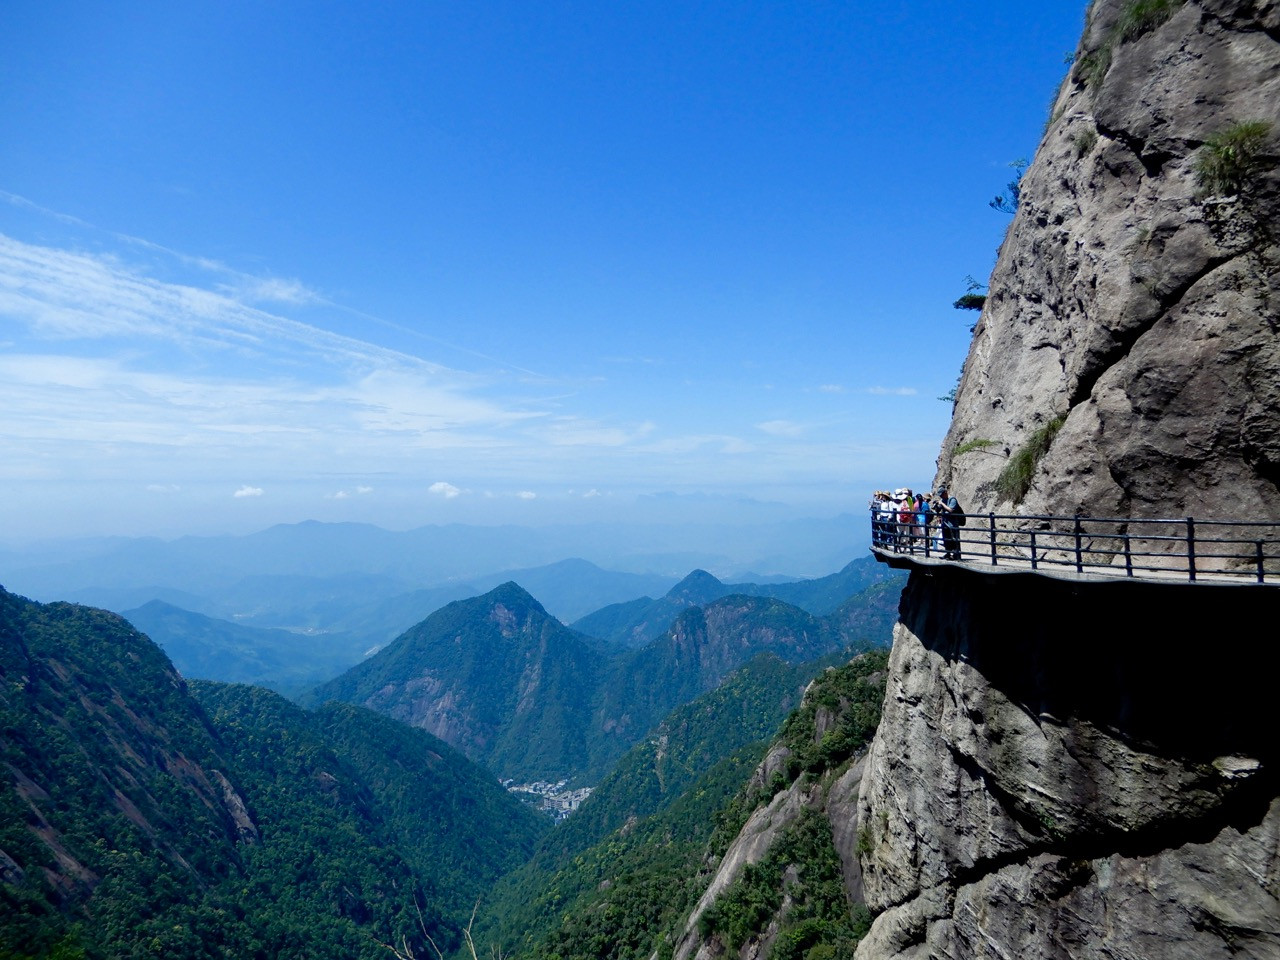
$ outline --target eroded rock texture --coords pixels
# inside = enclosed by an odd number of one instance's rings
[[[973,569],[915,573],[902,599],[882,720],[865,766],[856,821],[871,826],[869,850],[861,858],[863,893],[877,920],[856,954],[860,960],[894,957],[1160,958],[1280,957],[1280,755],[1270,701],[1273,680],[1257,666],[1273,642],[1276,601],[1269,589],[1149,584],[1069,584],[1028,575],[995,577]],[[1212,640],[1232,638],[1234,653]]]
[[[1084,38],[1054,106],[1052,119],[1022,185],[1021,204],[1000,253],[957,395],[953,421],[940,458],[938,480],[950,482],[968,511],[1013,512],[1014,501],[996,493],[994,482],[1006,463],[1038,429],[1059,417],[1065,420],[1018,509],[1026,514],[1280,519],[1280,248],[1280,5],[1272,0],[1171,0],[1167,3],[1099,0],[1090,7]],[[1195,169],[1207,142],[1241,122],[1271,124],[1249,172],[1235,186],[1204,184]],[[991,444],[956,454],[974,441]],[[1164,23],[1157,8],[1173,10]]]

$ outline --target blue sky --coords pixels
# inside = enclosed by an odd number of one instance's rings
[[[973,317],[950,308],[968,273],[985,280],[1009,218],[986,207],[1009,179],[1008,162],[1033,153],[1083,22],[1084,3],[511,3],[15,2],[0,38],[0,507],[0,537],[237,532],[308,518],[369,521],[397,529],[438,522],[541,522],[624,518],[829,516],[861,507],[871,486],[928,483],[950,408],[936,399],[955,383]]]

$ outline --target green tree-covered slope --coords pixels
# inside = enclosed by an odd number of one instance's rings
[[[379,957],[387,953],[374,940],[403,937],[424,950],[416,907],[440,942],[454,947],[475,896],[505,868],[523,860],[546,825],[461,756],[434,738],[354,707],[334,707],[313,715],[262,689],[198,684],[203,708],[159,648],[113,614],[69,604],[37,604],[0,590],[0,957]]]
[[[761,700],[767,690],[787,689],[799,671],[761,657],[720,688],[673,713],[653,737],[636,746],[590,800],[600,803],[597,813],[584,804],[582,825],[574,829],[574,817],[547,839],[529,864],[500,881],[477,923],[480,941],[514,956],[582,960],[636,960],[670,956],[690,913],[740,831],[756,813],[791,792],[815,798],[853,761],[873,735],[884,693],[885,652],[872,652],[821,672],[768,748],[769,764],[756,766],[766,754],[766,743],[735,744],[730,702],[735,695]],[[770,942],[773,957],[799,960],[814,946],[847,951],[862,931],[864,916],[843,888],[840,866],[820,802],[814,802],[784,827],[764,858],[727,888],[703,922],[709,935],[740,945],[776,921],[781,935]],[[656,748],[664,736],[668,756],[720,760],[682,779],[683,789],[664,793],[653,784],[667,760]],[[622,823],[606,835],[599,832],[620,818]],[[783,909],[784,874],[789,894]],[[717,750],[717,737],[730,737]],[[742,738],[760,730],[740,730]]]

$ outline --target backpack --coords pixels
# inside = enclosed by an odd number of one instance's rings
[[[955,509],[950,512],[950,518],[957,527],[966,525],[967,517],[958,500],[956,500],[957,505]]]

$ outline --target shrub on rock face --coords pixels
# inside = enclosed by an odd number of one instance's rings
[[[1195,164],[1195,177],[1203,195],[1235,196],[1245,190],[1252,179],[1264,166],[1263,148],[1273,125],[1269,121],[1254,120],[1235,124],[1208,139],[1198,154]]]
[[[1118,19],[1098,49],[1082,57],[1079,63],[1077,76],[1087,85],[1096,89],[1101,83],[1110,67],[1115,50],[1120,44],[1129,43],[1160,26],[1171,18],[1175,11],[1183,5],[1184,0],[1131,0],[1123,8]]]
[[[1022,501],[1030,488],[1038,462],[1048,450],[1054,438],[1064,423],[1064,419],[1058,416],[1031,433],[1027,441],[1017,452],[1013,454],[995,482],[996,491],[1001,498],[1016,505]]]

